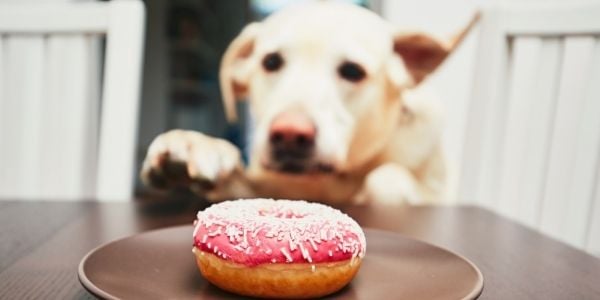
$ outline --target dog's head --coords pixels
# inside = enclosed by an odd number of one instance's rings
[[[261,23],[254,23],[247,26],[228,48],[222,60],[220,79],[227,116],[230,121],[236,120],[235,100],[248,98],[255,125],[252,149],[253,164],[279,172],[302,173],[343,171],[362,165],[380,151],[395,128],[402,110],[402,92],[417,85],[447,57],[455,43],[444,43],[422,33],[399,33],[394,31],[389,24],[372,12],[354,5],[325,2],[317,2],[288,8],[271,16]]]

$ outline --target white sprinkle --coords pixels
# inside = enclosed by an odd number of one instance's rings
[[[197,236],[201,224],[198,224],[194,223],[195,226],[193,234],[194,237]]]
[[[318,249],[317,246],[313,240],[314,239],[309,239],[309,241],[315,253],[316,251],[317,253]]]
[[[247,233],[246,230],[243,230],[243,243],[247,245],[248,243],[247,237]]]
[[[216,230],[212,232],[208,233],[208,236],[213,237],[217,236],[221,234],[221,227],[218,227],[217,230]]]
[[[268,248],[268,247],[264,250],[267,255],[273,254],[272,253],[272,252],[271,248]]]
[[[211,249],[211,244],[209,241],[207,245],[208,249]]]
[[[333,254],[332,250],[329,250],[328,252],[330,258],[331,256],[332,258]]]
[[[218,252],[218,246],[215,246],[213,250],[215,254],[216,253]]]
[[[281,253],[286,257],[286,261],[288,262],[292,262],[293,261],[291,256],[287,250],[288,249],[286,249],[282,247],[283,248],[280,248]]]
[[[308,251],[303,245],[304,244],[299,244],[299,245],[303,258],[309,262],[312,263],[312,259]]]
[[[274,258],[272,258],[271,261],[272,263],[276,263],[276,259]]]
[[[207,239],[208,237],[205,233],[202,238],[201,244],[202,242],[203,244],[207,242]]]

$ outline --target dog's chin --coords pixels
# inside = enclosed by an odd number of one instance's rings
[[[309,162],[291,161],[286,162],[272,162],[264,163],[263,167],[268,170],[274,172],[298,176],[304,175],[308,175],[323,174],[323,175],[332,174],[335,172],[335,168],[332,164],[321,162]]]

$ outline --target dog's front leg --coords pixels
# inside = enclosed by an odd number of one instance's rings
[[[208,136],[195,131],[173,130],[160,135],[151,143],[141,171],[141,179],[148,185],[158,188],[169,188],[177,186],[187,186],[201,197],[213,201],[252,196],[252,191],[246,177],[241,161],[240,151],[233,145],[225,140]]]
[[[386,163],[376,168],[369,173],[364,181],[363,188],[355,198],[355,203],[371,203],[392,204],[394,205],[407,203],[412,204],[417,204],[421,202],[416,180],[413,174],[406,168],[400,165],[393,163]]]

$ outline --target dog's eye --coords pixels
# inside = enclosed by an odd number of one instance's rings
[[[338,74],[343,78],[349,81],[353,82],[357,82],[363,79],[366,75],[366,73],[364,69],[359,65],[355,63],[351,62],[344,62],[339,66],[338,70]]]
[[[278,70],[283,66],[284,62],[284,61],[280,54],[276,52],[268,54],[263,58],[263,59],[262,63],[263,67],[266,71],[273,72]]]

